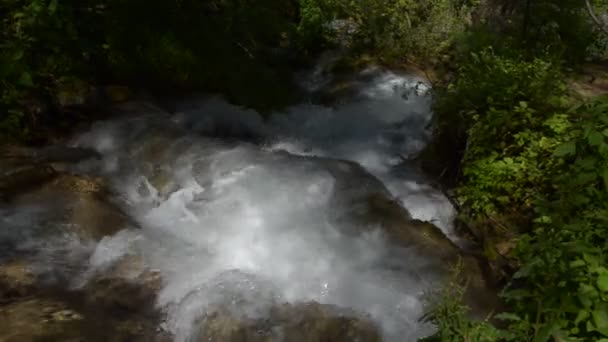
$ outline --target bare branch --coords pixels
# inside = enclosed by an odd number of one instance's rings
[[[596,15],[590,2],[590,0],[585,0],[586,7],[588,12],[590,16],[600,29],[606,34],[608,34],[608,29],[605,25]]]

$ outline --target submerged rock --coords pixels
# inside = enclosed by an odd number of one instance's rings
[[[279,341],[302,342],[338,342],[342,341],[377,342],[382,340],[377,328],[369,320],[351,315],[341,314],[338,309],[332,306],[314,303],[286,304],[277,306],[271,309],[269,317],[262,319],[249,319],[237,317],[226,311],[219,311],[206,316],[201,322],[198,336],[196,340],[202,342],[212,341],[235,342],[268,342]]]

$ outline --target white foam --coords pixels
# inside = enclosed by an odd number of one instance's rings
[[[442,194],[426,184],[420,175],[399,165],[402,159],[419,151],[429,137],[425,128],[430,118],[430,96],[415,93],[419,80],[376,69],[364,72],[367,81],[357,97],[335,108],[306,104],[273,115],[265,124],[256,113],[230,105],[216,98],[190,103],[171,119],[148,114],[99,124],[77,141],[76,145],[94,147],[103,154],[103,161],[90,163],[82,170],[107,177],[126,204],[125,208],[139,223],[141,230],[120,233],[101,242],[90,258],[90,272],[99,271],[124,254],[139,254],[150,267],[160,270],[164,283],[157,302],[168,313],[167,325],[181,342],[187,340],[193,331],[193,323],[206,311],[217,305],[226,305],[246,316],[263,315],[270,306],[281,301],[298,302],[315,301],[351,309],[370,315],[380,326],[387,342],[413,341],[432,332],[433,327],[418,321],[422,313],[421,296],[440,276],[427,268],[429,262],[414,251],[392,244],[379,227],[343,218],[353,214],[352,207],[368,193],[389,191],[407,207],[414,217],[436,222],[446,233],[450,233],[454,210]],[[214,135],[218,126],[230,128],[228,133],[260,135],[267,143],[264,148],[241,142],[226,143],[201,137],[200,133]],[[145,170],[163,169],[177,188],[166,196],[160,196]],[[356,161],[383,183],[360,171],[357,166],[334,159]],[[158,154],[145,152],[155,142]]]

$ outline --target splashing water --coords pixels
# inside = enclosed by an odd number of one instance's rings
[[[334,108],[309,104],[295,106],[264,121],[257,113],[231,105],[218,98],[192,101],[179,105],[177,114],[169,116],[143,110],[134,116],[96,124],[90,131],[77,139],[76,145],[95,148],[103,155],[103,160],[79,164],[79,172],[100,175],[111,181],[125,210],[136,219],[142,229],[124,231],[102,240],[91,254],[89,272],[103,268],[127,254],[141,255],[149,267],[160,270],[163,281],[157,304],[167,312],[167,326],[179,341],[188,341],[194,334],[194,324],[201,316],[219,306],[230,306],[245,317],[264,317],[275,303],[314,301],[356,311],[369,316],[380,327],[385,341],[413,341],[432,332],[433,327],[418,321],[422,312],[421,296],[440,276],[424,268],[429,263],[414,250],[392,243],[379,226],[347,219],[369,195],[378,194],[399,200],[414,218],[433,222],[448,235],[452,234],[453,209],[445,197],[424,182],[424,178],[403,161],[422,149],[429,139],[430,99],[422,80],[375,68],[358,74],[355,95]],[[235,138],[230,140],[208,137],[214,134]],[[264,141],[263,145],[244,142],[242,136],[251,141]]]

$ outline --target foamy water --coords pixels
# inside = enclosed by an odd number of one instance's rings
[[[160,271],[164,284],[156,302],[167,314],[166,328],[176,335],[176,341],[186,341],[193,337],[194,323],[206,313],[221,305],[247,317],[263,317],[276,303],[317,301],[368,315],[381,329],[385,341],[413,341],[432,332],[434,327],[418,322],[423,311],[421,296],[434,285],[440,275],[427,271],[427,261],[413,250],[392,244],[379,226],[348,219],[372,192],[396,198],[417,218],[433,222],[447,234],[451,234],[454,211],[445,197],[424,182],[424,178],[402,161],[422,149],[429,139],[430,99],[422,80],[376,69],[363,72],[357,94],[334,108],[308,104],[293,107],[264,121],[257,113],[231,105],[218,98],[188,101],[178,105],[178,113],[172,116],[142,110],[126,118],[97,124],[75,141],[75,145],[96,148],[104,159],[80,164],[77,171],[101,176],[110,181],[122,206],[142,227],[138,230],[126,230],[104,239],[96,246],[83,248],[91,253],[85,275],[101,271],[125,255],[140,255],[149,267]],[[234,139],[228,140],[204,136],[220,130]],[[22,222],[8,214],[3,216],[3,222]],[[76,287],[88,278],[80,273]],[[243,137],[263,144],[245,142],[238,138]]]

